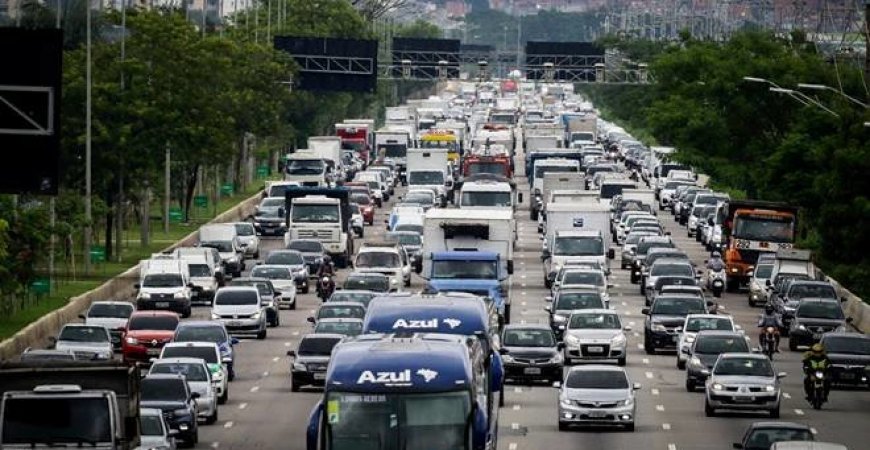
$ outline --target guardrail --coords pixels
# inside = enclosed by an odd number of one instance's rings
[[[843,305],[844,312],[847,318],[852,318],[851,326],[857,331],[867,334],[870,333],[870,306],[861,299],[849,291],[832,278],[826,276],[826,280],[833,284],[837,293],[839,298],[845,298]]]
[[[45,315],[27,326],[9,338],[0,342],[0,361],[17,358],[26,348],[43,348],[48,342],[48,338],[57,334],[62,326],[68,323],[78,321],[78,315],[86,311],[93,302],[108,300],[126,300],[132,298],[135,293],[133,285],[139,278],[138,271],[138,264],[130,269],[120,274],[94,289],[83,294],[70,299],[68,304]],[[225,212],[212,219],[209,223],[219,223],[245,220],[254,210],[256,206],[262,198],[262,192],[257,193]],[[177,247],[193,245],[197,240],[198,229],[163,250],[170,251]]]

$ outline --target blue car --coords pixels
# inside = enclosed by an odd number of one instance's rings
[[[223,324],[215,321],[187,321],[178,323],[172,342],[212,342],[218,345],[221,354],[222,362],[227,368],[228,378],[231,382],[235,378],[234,365],[234,346],[239,342],[237,338],[230,336]]]

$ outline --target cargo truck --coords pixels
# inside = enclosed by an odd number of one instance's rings
[[[350,196],[350,190],[343,188],[317,188],[291,187],[286,190],[285,197],[285,218],[287,229],[285,236],[285,245],[296,239],[313,239],[321,241],[327,252],[339,268],[347,267],[354,253],[354,247],[353,232],[351,224],[352,213],[349,200]]]

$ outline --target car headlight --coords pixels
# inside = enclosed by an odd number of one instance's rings
[[[183,291],[179,291],[179,292],[174,293],[173,298],[180,299],[184,298],[186,297],[184,292]]]
[[[765,387],[765,391],[768,392],[773,392],[777,389],[772,385],[768,385],[766,386]]]
[[[570,345],[575,346],[580,345],[580,339],[575,336],[571,335],[570,335],[565,338],[565,342]]]
[[[237,256],[232,256],[228,258],[227,257],[227,262],[230,263],[237,263],[239,260]]]
[[[150,299],[151,296],[149,292],[148,294],[147,292],[145,293],[140,293],[139,298],[142,299]]]
[[[623,334],[619,334],[612,339],[612,345],[615,346],[621,346],[625,344],[626,342],[626,338]]]
[[[659,323],[654,323],[651,325],[651,329],[652,331],[663,332],[667,331],[666,327],[663,325]]]
[[[569,407],[574,405],[574,403],[572,400],[562,397],[564,398],[560,398],[560,403],[562,406]]]
[[[685,336],[685,343],[689,344],[694,342],[695,340],[695,336],[693,335],[689,335]]]
[[[251,317],[252,319],[256,319],[255,320],[260,318],[262,314],[262,311],[256,311]]]
[[[218,370],[214,371],[212,375],[213,381],[217,383],[222,382],[224,377],[223,372],[223,370]]]
[[[567,316],[566,316],[559,314],[554,314],[553,317],[553,321],[556,322],[563,322],[567,321]]]
[[[564,359],[561,353],[557,353],[551,358],[550,363],[559,364],[563,363]]]
[[[211,315],[211,319],[214,320],[219,320],[221,318],[220,314],[219,314],[212,312]]]
[[[799,324],[801,325],[798,325],[798,329],[802,331],[806,331],[806,327],[802,324]]]
[[[190,415],[190,411],[187,409],[177,409],[173,411],[173,415],[178,416],[186,416]]]
[[[711,384],[711,389],[715,391],[722,391],[724,388],[724,386],[719,383],[715,383]]]
[[[502,361],[505,362],[509,363],[514,362],[514,358],[510,355],[509,354],[505,354],[503,355],[502,356]]]
[[[306,371],[307,369],[305,365],[305,364],[297,362],[293,364],[293,370],[298,371]]]
[[[632,398],[628,398],[626,399],[617,401],[616,404],[616,406],[629,406],[633,404],[634,403],[634,399]]]
[[[698,367],[702,367],[703,365],[702,361],[696,356],[694,356],[690,359],[689,363],[690,365]]]
[[[127,344],[132,345],[137,345],[138,343],[138,339],[134,337],[127,337],[126,340]]]

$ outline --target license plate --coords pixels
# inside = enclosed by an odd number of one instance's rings
[[[734,397],[734,401],[740,403],[745,403],[752,402],[755,398],[750,396],[745,397],[741,396],[736,396],[738,397]]]
[[[672,342],[676,343],[677,341],[678,343],[678,337],[679,336],[676,335],[672,336]]]
[[[157,348],[147,349],[147,355],[152,356],[159,355],[161,350]]]
[[[241,326],[241,322],[237,321],[228,321],[227,324],[227,326],[232,327],[236,327]]]
[[[606,414],[605,412],[597,411],[589,411],[587,415],[591,418],[602,418],[606,416]]]
[[[524,374],[531,375],[537,375],[541,374],[541,369],[539,368],[525,368],[524,370]]]
[[[603,353],[604,350],[603,347],[597,346],[591,346],[586,348],[589,353]]]
[[[844,380],[852,380],[856,378],[856,376],[854,373],[848,372],[844,372],[840,374],[840,378]]]
[[[158,308],[167,308],[169,307],[169,303],[167,302],[156,302],[155,305]]]
[[[316,380],[325,380],[326,376],[326,374],[324,373],[314,373],[313,378]]]
[[[820,340],[822,335],[819,333],[814,333],[813,335],[813,339],[817,341]]]

